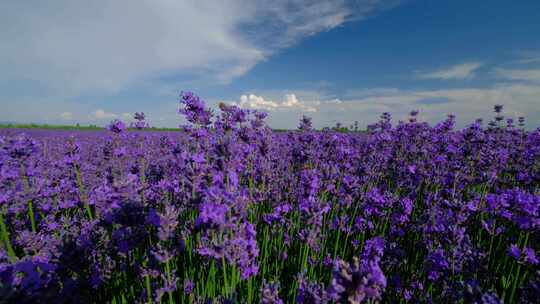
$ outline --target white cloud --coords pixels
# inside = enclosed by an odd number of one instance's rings
[[[51,3],[35,1],[0,1],[0,87],[9,89],[0,91],[0,119],[54,123],[63,120],[58,114],[69,108],[75,113],[92,113],[86,116],[76,117],[82,123],[122,116],[120,114],[101,112],[95,113],[95,108],[107,108],[110,102],[123,102],[115,97],[121,94],[136,94],[152,103],[151,107],[171,125],[175,125],[177,117],[166,112],[166,103],[176,98],[178,90],[185,88],[204,88],[218,84],[226,84],[246,73],[260,62],[312,35],[338,27],[347,22],[361,19],[398,4],[399,0],[371,0],[367,1],[333,0],[237,0],[223,1],[123,0],[109,1],[99,0],[88,2],[60,0]]]
[[[495,70],[496,75],[500,78],[512,80],[519,80],[524,81],[535,82],[540,83],[540,69],[504,69],[500,68]]]
[[[65,120],[72,120],[73,118],[73,114],[70,112],[64,112],[60,114],[60,117]]]
[[[132,1],[128,0],[83,2],[77,1],[62,0],[51,3],[20,1],[1,2],[0,7],[0,41],[4,42],[0,48],[0,82],[27,81],[39,81],[41,86],[50,91],[67,96],[77,96],[82,93],[99,91],[113,94],[134,84],[166,76],[179,74],[194,78],[203,78],[213,82],[228,83],[233,79],[244,74],[262,60],[310,35],[337,27],[349,20],[356,20],[388,6],[384,1],[375,0],[364,3],[353,3],[343,0],[330,1],[320,0],[285,0],[269,1],[263,0],[195,1],[148,0]]]
[[[310,103],[312,104],[307,104],[304,102],[300,102],[297,98],[295,94],[286,94],[285,99],[281,104],[283,108],[298,109],[307,112],[316,112],[317,110],[316,105],[317,107],[320,103],[317,101]]]
[[[263,97],[252,94],[248,94],[250,95],[242,95],[240,98],[240,102],[239,106],[244,108],[261,109],[265,110],[270,111],[276,110],[279,106],[279,104],[275,102],[267,100],[266,101]]]
[[[334,104],[342,104],[343,102],[343,101],[337,98],[336,98],[334,99],[333,99],[326,101],[327,103]]]
[[[393,95],[400,91],[396,88],[389,88],[385,87],[383,88],[359,88],[346,90],[344,93],[345,96],[351,98],[359,98],[378,95],[376,96],[384,96]]]
[[[524,83],[500,82],[488,87],[463,87],[439,89],[403,89],[392,87],[356,89],[345,92],[337,98],[324,91],[318,91],[296,90],[298,94],[287,92],[283,99],[267,98],[255,94],[241,96],[239,105],[246,108],[263,109],[271,112],[268,120],[271,126],[282,128],[295,128],[301,113],[305,113],[312,117],[315,127],[333,126],[337,121],[350,126],[355,120],[363,127],[376,121],[382,112],[389,112],[393,115],[394,121],[407,119],[411,110],[420,110],[420,119],[432,123],[436,123],[446,118],[446,114],[456,114],[457,127],[463,127],[472,122],[477,118],[488,120],[494,118],[493,106],[497,104],[504,104],[504,114],[509,117],[525,116],[531,127],[537,125],[540,118],[540,109],[538,101],[540,94],[540,84],[530,82]],[[264,96],[276,96],[279,92],[263,92]]]
[[[520,58],[515,62],[523,64],[540,63],[540,52],[530,51],[523,51],[525,52],[520,52]]]
[[[238,105],[243,108],[259,109],[269,111],[289,111],[312,112],[316,112],[317,110],[316,105],[317,107],[320,103],[317,101],[309,103],[299,101],[295,94],[286,94],[284,100],[280,102],[276,102],[271,100],[265,100],[264,97],[251,94],[247,95],[242,95],[240,98],[240,102]]]
[[[348,125],[357,119],[363,126],[375,121],[382,112],[389,112],[394,116],[394,121],[406,119],[410,110],[420,109],[421,118],[431,123],[439,122],[448,114],[456,114],[458,126],[462,127],[470,123],[477,118],[491,119],[493,115],[493,106],[497,104],[504,104],[504,114],[514,118],[523,115],[531,122],[531,126],[537,125],[540,118],[540,107],[538,107],[538,96],[540,96],[540,85],[534,84],[519,84],[502,83],[485,88],[463,88],[420,90],[409,90],[393,89],[394,94],[382,93],[390,91],[386,89],[373,89],[373,94],[359,98],[345,99],[337,106],[323,101],[314,120],[319,126],[330,125],[333,120],[340,121]]]
[[[540,63],[540,55],[536,56],[529,56],[521,59],[516,62],[524,64],[536,63]]]
[[[94,112],[90,114],[90,118],[95,119],[101,120],[104,119],[113,119],[118,117],[118,115],[113,113],[109,113],[103,110],[104,109],[99,109]]]
[[[438,70],[431,72],[423,73],[419,73],[418,77],[426,79],[440,79],[444,80],[455,79],[469,79],[474,77],[474,72],[483,65],[479,62],[469,62],[465,63]]]
[[[306,0],[297,0],[287,1],[280,0],[276,1],[258,1],[254,20],[248,25],[256,30],[251,38],[261,44],[269,47],[273,49],[277,49],[289,46],[303,37],[308,36],[337,27],[342,24],[348,19],[353,18],[355,13],[361,13],[351,9],[346,1],[342,0],[330,1]],[[260,31],[262,27],[266,27],[266,30]],[[381,1],[375,1],[379,6]],[[362,8],[370,6],[365,4]],[[281,38],[276,40],[276,35]]]
[[[320,0],[277,0],[271,1],[263,0],[261,1],[255,1],[257,4],[256,15],[250,23],[251,27],[257,29],[250,38],[254,39],[262,45],[275,49],[289,46],[304,37],[309,36],[338,27],[348,21],[355,21],[363,19],[377,12],[395,7],[403,1],[399,0],[370,0],[366,1],[334,0],[330,1]],[[260,31],[261,27],[265,30]]]
[[[237,25],[246,20],[247,16],[238,13],[240,8],[238,1],[221,4],[207,1],[190,2],[178,1],[112,1],[74,2],[65,0],[49,3],[14,2],[2,5],[0,12],[0,25],[4,30],[0,34],[0,41],[10,41],[8,46],[0,48],[0,65],[4,79],[38,79],[50,87],[76,94],[86,90],[102,90],[115,93],[135,81],[178,72],[197,72],[211,71],[215,74],[225,73],[246,63],[265,58],[263,52],[242,38],[236,30]]]

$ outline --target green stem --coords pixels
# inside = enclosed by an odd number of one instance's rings
[[[28,203],[28,212],[31,223],[32,232],[35,234],[37,230],[35,220],[35,216],[33,210],[33,205],[31,200],[29,200]]]
[[[17,259],[17,257],[11,245],[11,243],[9,237],[9,233],[6,225],[5,224],[2,212],[0,212],[0,232],[9,258],[10,258],[11,262],[15,262]]]
[[[82,176],[78,165],[75,165],[76,178],[80,194],[80,198],[83,202],[88,216],[90,220],[93,220],[92,210],[91,209],[89,203],[88,205],[88,200],[86,194],[82,180]]]
[[[147,297],[148,304],[151,304],[153,302],[152,297],[152,292],[151,285],[150,276],[149,274],[145,276],[145,285],[146,289]]]
[[[227,278],[226,267],[225,257],[223,255],[222,257],[222,268],[224,280],[224,295],[227,296],[229,291]]]
[[[166,274],[168,282],[167,282],[168,284],[171,280],[171,277],[170,272],[171,274],[170,267],[170,262],[168,259],[165,265],[166,269]],[[168,295],[169,304],[174,304],[174,302],[173,295],[171,291],[167,291]]]
[[[27,177],[25,168],[22,162],[20,162],[20,175],[22,176],[22,180],[25,193],[28,194],[30,189],[30,185]],[[35,221],[35,217],[34,215],[32,201],[28,199],[28,214],[31,224],[31,228],[33,233],[36,233],[37,230]]]
[[[511,292],[509,301],[510,303],[513,302],[514,297],[518,284],[520,280],[520,276],[521,264],[518,264],[517,271],[514,280]],[[525,237],[524,243],[522,247],[522,250],[526,248],[528,241],[529,237],[529,233],[527,233]]]

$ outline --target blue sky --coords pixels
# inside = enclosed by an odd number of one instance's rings
[[[348,125],[357,120],[362,127],[375,121],[382,112],[391,112],[396,119],[404,119],[410,110],[419,109],[423,120],[433,123],[452,113],[457,115],[459,125],[463,126],[478,117],[490,118],[493,104],[504,104],[507,117],[525,116],[531,128],[540,124],[540,2],[532,0],[512,1],[377,1],[258,0],[204,1],[67,1],[44,2],[40,1],[0,1],[0,115],[0,121],[97,124],[102,126],[115,117],[129,121],[133,112],[145,111],[151,124],[158,126],[176,126],[184,121],[176,113],[179,90],[193,90],[214,107],[220,102],[234,103],[246,108],[267,110],[270,114],[269,123],[278,128],[294,128],[301,114],[312,116],[317,127],[333,125],[338,121]]]

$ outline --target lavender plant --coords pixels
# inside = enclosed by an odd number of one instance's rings
[[[540,247],[540,129],[526,131],[524,118],[504,123],[503,106],[495,106],[495,118],[485,127],[480,119],[458,131],[453,115],[433,126],[418,120],[418,111],[412,111],[408,120],[394,124],[388,112],[365,132],[314,131],[310,117],[302,117],[297,131],[273,132],[264,122],[267,114],[222,104],[218,114],[209,109],[201,98],[190,92],[181,93],[179,111],[189,123],[179,132],[141,132],[127,129],[122,121],[113,121],[107,131],[95,132],[25,130],[0,130],[0,302],[13,303],[204,303],[511,303],[536,303],[540,295],[539,251]],[[135,113],[134,129],[147,128],[144,113]]]

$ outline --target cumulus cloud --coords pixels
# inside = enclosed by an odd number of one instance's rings
[[[261,109],[265,110],[270,111],[276,110],[279,106],[279,104],[275,102],[267,100],[266,101],[263,97],[252,94],[248,94],[250,95],[243,95],[240,97],[240,101],[239,106],[244,108]]]
[[[518,84],[514,83],[501,83],[485,88],[462,88],[419,90],[405,90],[397,88],[372,90],[373,94],[356,98],[345,99],[337,106],[327,102],[322,102],[318,109],[317,116],[314,116],[314,122],[322,122],[318,126],[328,125],[334,120],[349,124],[357,120],[363,126],[375,121],[382,112],[391,112],[395,120],[406,119],[410,111],[418,109],[423,120],[431,123],[435,123],[445,118],[446,114],[456,114],[458,126],[464,126],[477,118],[489,119],[493,117],[492,109],[495,104],[503,104],[505,108],[504,112],[507,116],[515,118],[523,115],[535,124],[540,116],[540,109],[538,105],[538,96],[540,96],[540,85],[529,83]]]
[[[101,120],[106,119],[113,119],[118,117],[118,115],[113,113],[109,113],[107,112],[102,109],[99,109],[94,112],[90,114],[90,118],[95,119]]]
[[[460,64],[449,67],[431,72],[419,73],[418,76],[419,78],[428,79],[440,79],[444,80],[457,79],[469,79],[475,77],[474,72],[483,65],[481,62],[469,62]]]
[[[65,120],[72,120],[73,118],[73,114],[70,112],[64,112],[60,114],[60,117]]]
[[[287,94],[285,95],[285,99],[281,104],[283,108],[295,109],[299,109],[306,112],[316,112],[317,110],[316,106],[320,105],[319,104],[319,101],[311,102],[311,104],[306,103],[304,102],[300,102],[297,98],[295,94]]]
[[[395,120],[406,120],[411,110],[420,110],[420,119],[431,123],[435,123],[445,119],[447,114],[456,114],[458,127],[462,127],[472,122],[477,118],[482,118],[486,120],[493,118],[493,106],[497,104],[503,104],[505,116],[512,117],[525,116],[531,126],[537,125],[540,114],[540,107],[538,107],[538,96],[540,96],[540,83],[529,81],[500,81],[486,87],[457,87],[424,89],[389,87],[360,88],[346,91],[335,95],[327,91],[292,90],[282,99],[261,97],[263,96],[278,96],[278,91],[265,92],[260,95],[251,94],[241,96],[239,105],[245,108],[261,109],[273,112],[269,117],[269,121],[272,126],[280,128],[295,128],[301,113],[305,113],[312,117],[315,127],[333,126],[337,121],[349,126],[356,121],[363,127],[376,121],[382,112],[391,112]]]
[[[243,108],[258,109],[269,111],[289,111],[312,112],[316,112],[317,110],[316,106],[319,105],[319,101],[308,103],[299,101],[295,94],[286,94],[284,100],[279,102],[268,100],[261,96],[259,96],[252,94],[247,95],[243,95],[240,97],[240,101],[238,105]]]

